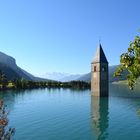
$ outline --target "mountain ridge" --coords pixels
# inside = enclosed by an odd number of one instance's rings
[[[114,77],[113,75],[115,71],[119,65],[112,65],[114,66],[109,66],[109,82],[114,82],[119,81],[126,80],[126,75],[129,73],[126,71],[124,72],[122,76],[123,77]],[[76,80],[89,82],[91,81],[91,73],[86,73],[88,74],[85,74]]]
[[[8,80],[18,79],[22,79],[34,81],[50,81],[50,77],[49,78],[43,78],[37,77],[31,74],[25,70],[19,67],[16,63],[16,59],[2,52],[0,52],[0,70],[6,74]],[[79,74],[75,74],[61,73],[52,73],[52,76],[55,76],[59,79],[55,79],[51,80],[51,81],[59,81],[63,82],[76,81],[81,81],[90,82],[91,80],[91,73],[83,74],[84,75]],[[114,82],[124,80],[126,80],[126,76],[127,72],[124,72],[123,76],[118,78],[114,77],[113,75],[118,66],[119,65],[115,65],[113,66],[109,66],[109,82]]]
[[[40,77],[45,77],[45,78],[54,80],[64,82],[73,81],[81,77],[83,75],[79,74],[72,74],[61,72],[55,72],[49,73],[49,72],[45,74]]]
[[[49,79],[42,78],[36,77],[29,73],[25,70],[24,70],[17,65],[16,63],[16,59],[11,56],[8,55],[2,52],[0,52],[0,69],[6,76],[8,80],[21,79],[29,80],[34,81],[48,81]]]

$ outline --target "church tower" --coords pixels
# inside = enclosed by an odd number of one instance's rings
[[[91,94],[95,96],[99,96],[101,97],[108,96],[109,92],[108,94],[108,81],[109,83],[108,74],[108,62],[105,55],[103,50],[101,44],[99,44],[99,48],[98,46],[96,54],[91,64]]]

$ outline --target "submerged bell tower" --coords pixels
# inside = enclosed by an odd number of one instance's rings
[[[103,50],[101,44],[99,44],[99,48],[98,46],[96,54],[91,64],[91,94],[94,96],[107,97],[109,93],[107,92],[109,92],[108,88],[109,90],[108,84],[109,80],[108,75],[108,62],[105,55]]]

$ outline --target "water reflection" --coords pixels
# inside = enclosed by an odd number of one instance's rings
[[[97,140],[103,140],[107,139],[108,135],[108,131],[107,131],[109,124],[109,119],[108,115],[109,117],[108,106],[108,98],[103,97],[103,98],[91,96],[91,119],[93,132],[95,135]]]

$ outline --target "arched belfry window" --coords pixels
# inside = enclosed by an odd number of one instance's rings
[[[97,70],[97,67],[95,65],[94,67],[94,72],[98,71]]]

